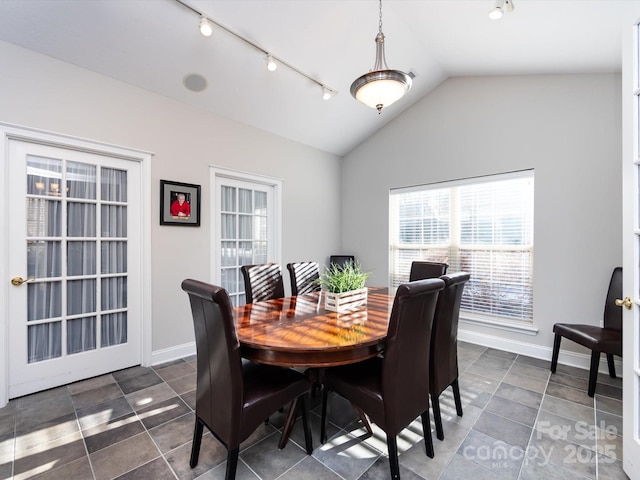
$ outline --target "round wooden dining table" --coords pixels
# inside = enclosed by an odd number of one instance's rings
[[[372,288],[368,289],[367,304],[344,314],[326,310],[324,306],[324,291],[248,304],[233,309],[242,356],[252,361],[279,366],[321,368],[353,363],[374,357],[383,350],[394,297],[390,295],[387,288]]]

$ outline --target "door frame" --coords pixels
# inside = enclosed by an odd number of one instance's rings
[[[151,167],[152,153],[144,151],[23,126],[0,122],[0,185],[3,189],[1,198],[6,206],[9,201],[8,187],[9,181],[8,171],[9,141],[14,140],[85,151],[101,155],[112,156],[141,163],[141,178],[139,188],[143,202],[141,206],[142,212],[142,236],[141,240],[142,250],[142,269],[140,273],[142,298],[140,304],[141,333],[140,348],[143,367],[150,365],[152,360],[151,275]],[[0,278],[6,279],[0,283],[0,334],[0,365],[0,408],[8,404],[9,386],[9,376],[8,335],[10,314],[8,304],[11,272],[8,271],[9,246],[9,226],[7,216],[0,215],[0,253]],[[12,272],[18,276],[20,272]]]

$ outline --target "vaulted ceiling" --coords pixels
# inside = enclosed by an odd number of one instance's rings
[[[266,71],[265,54],[215,25],[212,37],[203,37],[198,30],[198,15],[175,0],[0,0],[0,39],[123,81],[176,100],[334,154],[344,155],[450,76],[612,72],[621,71],[621,32],[640,16],[640,2],[629,0],[514,0],[515,10],[497,21],[487,18],[495,0],[383,0],[382,8],[388,67],[416,74],[408,96],[379,113],[354,100],[348,91],[353,80],[373,68],[379,17],[377,0],[181,0],[190,6],[339,93],[330,100],[324,102],[320,86],[283,65],[274,72]],[[200,93],[184,88],[184,77],[195,73],[205,78],[208,86]]]

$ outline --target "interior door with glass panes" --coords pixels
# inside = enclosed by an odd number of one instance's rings
[[[241,265],[260,264],[278,260],[274,256],[274,215],[273,186],[227,178],[217,178],[216,183],[216,196],[219,200],[216,218],[217,270],[214,280],[227,290],[234,306],[245,304],[245,295],[244,282],[240,269]]]
[[[623,206],[622,210],[623,218],[622,233],[623,237],[623,299],[618,299],[617,303],[623,308],[623,397],[622,408],[623,412],[622,453],[617,449],[616,435],[605,436],[602,442],[605,455],[618,460],[622,458],[624,472],[632,479],[640,478],[640,26],[637,21],[632,28],[631,24],[624,30],[623,80],[622,85],[623,135],[622,194]]]
[[[12,277],[9,289],[9,398],[23,395],[138,364],[141,359],[140,334],[140,223],[141,200],[139,190],[141,172],[139,163],[92,153],[17,140],[9,140],[10,213],[9,272]]]

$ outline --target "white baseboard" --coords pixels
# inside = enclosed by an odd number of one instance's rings
[[[195,355],[196,353],[196,347],[195,342],[175,346],[165,349],[152,352],[152,360],[151,365],[153,366],[190,356]]]
[[[553,350],[552,346],[546,347],[519,341],[507,339],[503,337],[490,335],[461,329],[458,330],[458,339],[462,341],[507,351],[549,361],[551,360]],[[560,349],[558,363],[583,369],[588,371],[590,367],[590,354],[586,354],[568,351]],[[622,363],[618,357],[614,357],[614,362],[617,376],[622,377]],[[608,375],[608,366],[604,355],[602,355],[600,364],[599,371]]]
[[[552,347],[545,347],[537,345],[471,331],[459,329],[458,334],[459,340],[492,348],[503,350],[536,358],[551,361]],[[195,342],[189,343],[152,352],[152,366],[191,356],[196,354]],[[590,368],[590,355],[576,352],[566,351],[561,349],[559,354],[558,363],[587,370]],[[614,361],[617,376],[622,376],[622,363],[617,356]],[[601,359],[599,371],[608,375],[608,369],[604,354]]]

